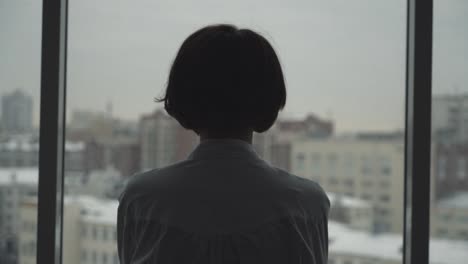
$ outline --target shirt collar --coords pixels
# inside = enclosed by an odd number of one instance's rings
[[[237,139],[208,139],[200,142],[198,146],[194,149],[188,157],[188,159],[208,159],[231,158],[260,159],[259,155],[257,154],[252,145],[245,141]]]

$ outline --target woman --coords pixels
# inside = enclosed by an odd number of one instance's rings
[[[200,143],[186,160],[171,166],[142,173],[132,178],[121,196],[118,214],[118,247],[121,263],[190,263],[211,264],[234,263],[298,263],[326,263],[328,252],[327,218],[329,210],[329,201],[322,189],[315,183],[271,166],[256,154],[251,144],[253,132],[264,132],[272,126],[286,101],[286,90],[280,63],[272,47],[265,38],[248,29],[239,29],[230,25],[215,25],[203,28],[190,35],[183,43],[171,68],[165,96],[157,101],[163,102],[167,112],[186,128],[194,131],[200,136]]]

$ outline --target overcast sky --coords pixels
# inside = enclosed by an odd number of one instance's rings
[[[136,119],[143,113],[150,112],[157,106],[152,99],[163,92],[170,64],[183,40],[196,29],[211,23],[228,23],[251,28],[265,35],[272,43],[280,58],[287,82],[288,100],[284,115],[302,117],[309,112],[334,120],[338,131],[383,130],[403,128],[405,91],[406,0],[236,0],[230,1],[208,0],[69,0],[69,14],[68,95],[67,102],[69,109],[105,110],[107,102],[112,102],[114,115],[127,119]],[[0,94],[20,87],[34,96],[37,121],[40,80],[41,5],[39,0],[0,0]],[[436,0],[435,10],[434,75],[434,90],[438,93],[468,90],[468,0]]]

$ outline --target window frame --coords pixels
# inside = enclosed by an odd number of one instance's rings
[[[432,50],[433,0],[407,0],[407,46],[406,59],[405,164],[404,215],[403,246],[403,263],[428,263],[429,257],[430,168],[432,77]],[[39,174],[38,194],[37,263],[61,263],[62,254],[63,170],[64,138],[65,126],[67,34],[68,0],[43,0],[42,23],[40,123]]]

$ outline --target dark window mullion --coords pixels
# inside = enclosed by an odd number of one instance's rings
[[[430,197],[430,167],[431,145],[431,111],[432,89],[431,85],[432,77],[432,40],[433,0],[408,0],[407,49],[407,74],[406,81],[407,85],[406,110],[405,193],[405,201],[404,256],[404,263],[409,264],[414,263],[429,264]]]
[[[43,0],[41,71],[40,137],[39,163],[38,210],[37,249],[37,263],[47,263],[56,264],[61,263],[62,221],[63,197],[63,159],[64,137],[65,84],[66,60],[67,0]]]

